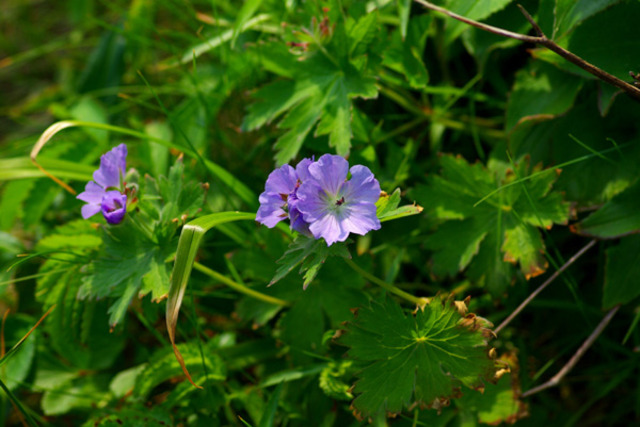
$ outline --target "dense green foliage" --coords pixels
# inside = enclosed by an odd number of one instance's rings
[[[640,179],[639,100],[595,77],[546,48],[489,33],[406,0],[95,1],[33,2],[5,0],[0,7],[0,305],[4,317],[0,334],[0,425],[161,426],[165,425],[418,426],[469,426],[517,422],[521,425],[629,425],[640,422]],[[382,229],[332,245],[291,231],[283,222],[271,230],[254,222],[265,181],[275,167],[328,153],[348,157],[350,165],[367,165],[384,190],[376,206]],[[522,5],[550,39],[602,70],[630,83],[640,70],[640,3],[636,0],[523,0]],[[85,221],[80,215],[82,203],[30,161],[29,153],[50,125],[62,121],[36,156],[38,164],[79,194],[105,153],[118,144],[127,143],[128,212],[122,224],[108,225],[100,214]],[[522,34],[535,32],[512,0],[442,0],[434,2],[459,15]],[[613,320],[556,387],[521,396],[559,372],[610,310]],[[547,279],[562,268],[563,272],[510,323],[494,329]]]

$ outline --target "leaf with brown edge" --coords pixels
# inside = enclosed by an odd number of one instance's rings
[[[496,362],[504,364],[505,368],[501,370],[495,384],[488,383],[482,394],[471,390],[465,393],[455,401],[455,405],[460,411],[461,418],[468,415],[476,419],[482,424],[497,425],[504,423],[512,424],[528,415],[528,405],[520,399],[521,392],[518,361],[515,354],[504,354]]]
[[[389,299],[380,303],[373,301],[370,307],[359,308],[354,321],[347,324],[346,332],[338,341],[350,347],[348,355],[363,367],[352,390],[356,397],[352,404],[355,414],[360,417],[369,417],[384,413],[394,414],[415,406],[435,408],[448,404],[449,400],[460,395],[462,388],[483,389],[484,383],[494,377],[496,370],[494,362],[489,355],[488,341],[493,335],[490,322],[471,313],[462,316],[453,301],[434,298],[423,308],[408,316],[396,302]]]
[[[427,215],[438,221],[433,232],[425,242],[426,248],[432,250],[431,271],[436,276],[453,276],[466,269],[469,279],[485,284],[494,295],[502,294],[515,276],[514,267],[518,266],[525,277],[529,279],[545,272],[548,266],[545,256],[545,248],[540,229],[549,229],[555,224],[566,224],[570,215],[570,205],[563,200],[563,195],[552,188],[558,176],[557,169],[543,169],[541,165],[531,167],[527,157],[522,157],[512,164],[491,159],[486,167],[479,163],[471,164],[460,156],[442,155],[440,159],[442,173],[427,177],[427,185],[417,185],[411,196],[428,209]]]

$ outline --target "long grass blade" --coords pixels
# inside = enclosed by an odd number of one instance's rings
[[[169,336],[175,356],[190,383],[196,387],[201,388],[194,383],[186,367],[184,360],[177,347],[175,337],[175,333],[180,309],[199,245],[206,232],[220,224],[243,220],[255,220],[255,213],[239,212],[223,212],[204,216],[187,223],[183,228],[179,239],[173,271],[171,276],[170,287],[166,310],[166,323]]]

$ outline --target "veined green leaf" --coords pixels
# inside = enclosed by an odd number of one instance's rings
[[[487,342],[492,333],[487,329],[491,323],[472,315],[461,316],[453,301],[444,301],[434,297],[431,302],[413,315],[406,316],[399,305],[391,300],[380,303],[373,301],[370,307],[360,308],[354,321],[348,324],[346,333],[340,338],[340,342],[350,347],[349,356],[366,366],[356,375],[359,379],[352,388],[356,397],[352,404],[358,413],[365,417],[388,413],[397,413],[414,404],[429,406],[437,406],[454,396],[460,386],[481,389],[485,381],[493,378],[495,371],[494,362],[489,356]]]

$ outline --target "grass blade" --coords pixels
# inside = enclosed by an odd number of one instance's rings
[[[179,239],[173,271],[171,277],[170,287],[166,310],[166,317],[167,329],[174,353],[186,376],[192,385],[199,388],[193,381],[187,369],[183,359],[176,345],[175,338],[175,332],[179,313],[188,281],[200,243],[205,233],[219,224],[243,220],[255,220],[255,213],[239,212],[223,212],[204,216],[187,223],[183,228]]]

